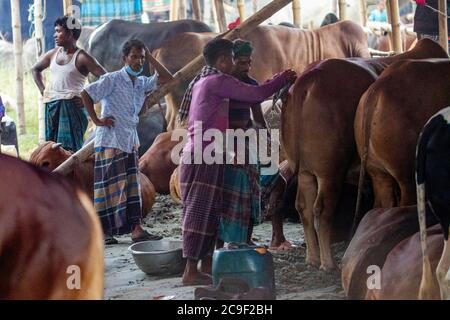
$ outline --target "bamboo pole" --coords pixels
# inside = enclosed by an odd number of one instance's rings
[[[42,12],[43,12],[42,7],[42,0],[34,0],[34,23],[35,29],[36,51],[36,56],[38,60],[45,51],[45,45],[43,29],[42,20],[43,17]],[[45,117],[43,99],[41,94],[38,94],[38,142],[41,143],[45,141]]]
[[[390,26],[391,26],[391,30],[389,31],[388,32],[389,50],[389,51],[393,51],[393,45],[392,26],[392,13],[390,0],[387,0],[386,3],[386,9],[387,21]]]
[[[253,15],[239,26],[232,30],[224,34],[217,36],[232,40],[245,36],[260,24],[291,2],[293,0],[274,0],[259,11]],[[178,86],[180,82],[188,80],[203,67],[205,62],[203,56],[199,55],[187,65],[180,70],[175,74],[173,79],[156,90],[151,93],[147,98],[144,104],[144,107],[152,106],[168,93]],[[94,153],[94,141],[92,141],[85,146],[70,157],[57,168],[53,171],[64,175],[69,173],[72,169],[74,163],[78,161],[85,161],[88,157]]]
[[[241,23],[245,20],[246,16],[245,7],[245,1],[243,0],[237,0],[237,5],[241,22]]]
[[[215,0],[214,2],[217,20],[219,27],[220,33],[225,32],[227,29],[227,25],[224,8],[223,1],[224,0]]]
[[[186,19],[186,0],[178,0],[179,5],[178,12],[178,20],[185,19]]]
[[[392,32],[393,46],[393,51],[396,53],[400,53],[403,51],[402,48],[402,40],[401,35],[400,24],[399,7],[398,0],[388,0],[390,1],[391,21]]]
[[[361,24],[364,28],[367,24],[367,9],[366,0],[361,0],[359,1],[360,9],[360,16]]]
[[[339,18],[342,22],[342,20],[346,20],[346,0],[339,0],[338,4],[339,6]]]
[[[63,9],[64,15],[70,15],[72,14],[72,10],[70,9],[72,5],[72,0],[63,0]]]
[[[203,20],[202,17],[201,13],[199,0],[192,0],[192,2],[193,16],[195,20],[201,21]]]
[[[12,27],[13,31],[13,36],[15,64],[15,88],[17,104],[17,110],[19,130],[19,135],[26,134],[25,120],[24,103],[23,80],[23,61],[22,57],[23,49],[21,33],[20,6],[20,0],[11,0]]]
[[[338,15],[338,1],[340,0],[330,0],[332,1],[331,4],[331,12],[333,12],[337,17]]]
[[[444,50],[448,53],[448,25],[447,16],[442,14],[439,14],[439,40],[440,44]],[[447,11],[447,1],[445,0],[439,0],[438,7],[438,11],[446,13]]]
[[[257,12],[258,10],[258,0],[252,0],[252,4],[253,14]]]
[[[170,21],[174,21],[178,20],[178,1],[180,0],[171,0],[170,15]]]
[[[302,27],[301,14],[301,1],[299,0],[293,0],[292,4],[293,16],[293,21],[294,25],[300,28]]]

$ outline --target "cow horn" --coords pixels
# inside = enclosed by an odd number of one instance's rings
[[[62,143],[54,143],[51,148],[53,149],[51,150],[55,150],[61,147],[62,145]]]

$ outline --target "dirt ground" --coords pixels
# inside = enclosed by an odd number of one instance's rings
[[[106,246],[105,253],[105,299],[123,299],[142,300],[165,299],[179,299],[190,300],[194,299],[194,287],[187,287],[181,286],[181,276],[163,277],[154,277],[145,274],[137,267],[128,248],[131,244],[131,238],[125,237],[118,237],[119,245]],[[282,253],[272,252],[274,258],[277,299],[286,300],[291,299],[345,299],[341,285],[340,272],[327,273],[306,265],[305,260],[305,249],[301,245],[303,241],[303,230],[301,224],[295,224],[286,222],[284,226],[286,238],[298,247],[290,251]],[[171,196],[158,196],[151,213],[145,220],[145,224],[149,231],[163,236],[169,239],[181,239],[181,206],[172,201]],[[253,239],[258,244],[268,245],[271,238],[271,225],[268,221],[254,228]],[[339,264],[345,250],[345,243],[339,243],[332,246],[336,258]]]

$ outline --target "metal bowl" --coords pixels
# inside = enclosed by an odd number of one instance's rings
[[[161,239],[163,240],[150,241],[146,241],[133,244],[127,249],[131,252],[137,266],[145,273],[151,275],[169,275],[181,273],[185,268],[186,260],[182,256],[182,241],[176,240],[169,240]]]

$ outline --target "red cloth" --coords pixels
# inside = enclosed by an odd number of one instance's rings
[[[424,6],[426,4],[426,0],[415,0],[416,4],[419,5]]]
[[[228,25],[228,29],[231,30],[235,28],[240,25],[241,21],[240,22],[240,17],[239,17],[233,22],[232,22]]]

